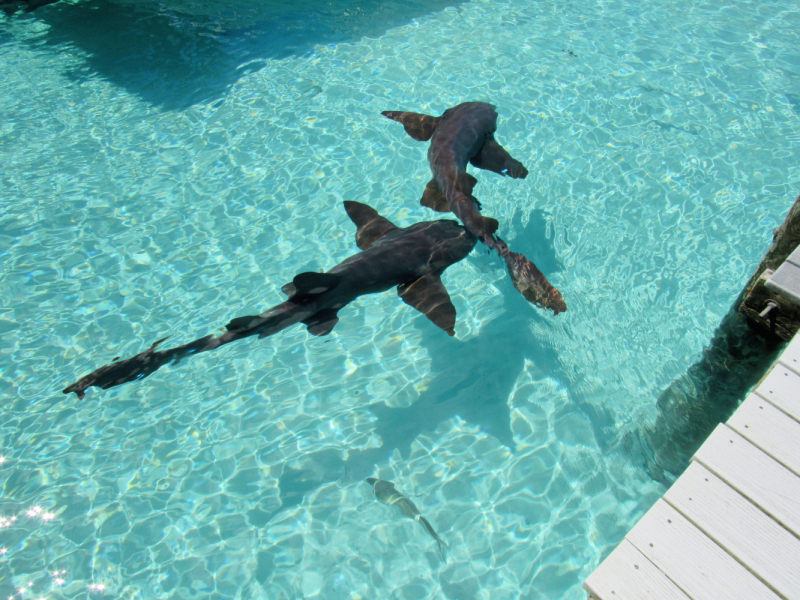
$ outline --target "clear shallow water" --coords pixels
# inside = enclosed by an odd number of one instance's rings
[[[624,437],[651,419],[656,395],[695,359],[759,258],[798,190],[800,135],[800,12],[793,3],[574,3],[480,2],[410,7],[405,13],[373,6],[298,4],[296,16],[254,3],[186,3],[169,11],[140,3],[115,3],[125,21],[89,1],[0,19],[0,266],[1,395],[0,594],[74,598],[98,594],[135,598],[584,598],[579,584],[663,491],[626,449]],[[164,335],[177,344],[219,329],[230,317],[262,310],[282,299],[279,288],[299,271],[329,268],[355,251],[354,230],[340,204],[345,198],[369,203],[400,226],[434,217],[417,202],[429,178],[424,147],[379,114],[382,109],[406,109],[434,113],[465,100],[491,100],[500,112],[498,139],[532,170],[524,182],[479,172],[476,192],[513,247],[534,259],[563,293],[570,310],[554,319],[530,306],[513,290],[499,260],[476,251],[443,278],[459,313],[452,340],[390,293],[362,298],[347,308],[331,337],[313,339],[300,326],[263,341],[247,340],[163,369],[145,381],[103,392],[93,388],[82,403],[59,392],[65,385],[114,357],[136,354]],[[446,564],[422,528],[375,501],[364,476],[387,478],[416,503],[450,547]],[[285,42],[269,23],[291,23]]]

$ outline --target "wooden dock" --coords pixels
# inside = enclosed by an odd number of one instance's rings
[[[690,466],[583,584],[595,600],[748,600],[771,599],[800,600],[800,334],[796,335],[770,371],[725,424],[720,424],[694,456]],[[800,253],[792,266],[800,277]]]
[[[800,305],[800,247],[797,247],[766,282],[766,287],[789,299],[797,305]]]

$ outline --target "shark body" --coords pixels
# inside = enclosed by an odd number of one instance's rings
[[[82,399],[88,387],[94,386],[106,389],[146,377],[165,364],[251,336],[267,337],[297,323],[303,323],[311,334],[320,336],[329,334],[338,321],[338,311],[361,295],[383,292],[395,286],[403,301],[417,309],[450,335],[454,335],[456,311],[440,278],[446,268],[466,257],[477,242],[477,238],[458,223],[448,220],[421,222],[406,228],[397,227],[370,207],[356,202],[344,202],[346,211],[357,226],[356,242],[361,251],[324,273],[309,272],[299,274],[281,289],[289,296],[286,301],[258,315],[235,318],[226,325],[226,332],[216,337],[209,335],[169,350],[156,350],[165,339],[157,341],[147,350],[131,358],[103,366],[64,389],[64,393],[74,392]]]
[[[481,102],[467,102],[448,109],[439,117],[400,111],[384,111],[383,115],[403,124],[406,132],[417,141],[430,141],[428,159],[433,175],[426,187],[420,203],[438,212],[453,212],[465,225],[487,245],[494,247],[495,241],[493,235],[498,230],[498,222],[494,219],[480,215],[481,204],[471,194],[477,180],[466,172],[467,164],[517,178],[526,178],[528,170],[510,155],[494,138],[498,114],[493,105]]]
[[[426,186],[420,203],[438,212],[453,212],[470,232],[477,236],[488,247],[496,250],[505,261],[515,287],[531,302],[552,310],[557,314],[566,310],[566,305],[560,293],[546,278],[536,266],[522,255],[510,251],[505,242],[495,235],[499,225],[496,219],[481,215],[481,203],[471,194],[477,180],[466,171],[467,164],[513,178],[524,179],[529,173],[522,163],[512,157],[494,138],[498,116],[494,106],[483,102],[467,102],[448,109],[439,117],[404,111],[383,111],[383,115],[402,124],[412,138],[419,141],[429,141],[428,158],[433,176]]]
[[[398,492],[392,482],[373,478],[367,478],[366,482],[370,484],[377,499],[381,502],[394,508],[402,515],[413,519],[420,523],[426,531],[437,543],[440,552],[444,560],[446,560],[445,548],[447,548],[447,544],[440,538],[430,523],[420,512],[412,501]]]

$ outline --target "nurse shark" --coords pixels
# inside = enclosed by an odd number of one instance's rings
[[[311,334],[317,336],[328,335],[339,320],[338,311],[361,295],[383,292],[395,286],[401,299],[424,314],[436,325],[452,336],[454,332],[456,311],[440,278],[445,269],[465,258],[475,246],[478,238],[453,220],[423,221],[406,228],[399,228],[365,204],[348,201],[343,204],[348,215],[357,227],[356,242],[361,251],[324,273],[311,272],[301,273],[281,289],[289,298],[284,302],[258,315],[234,318],[226,327],[227,331],[218,337],[210,335],[168,350],[156,350],[166,338],[156,342],[147,350],[131,358],[103,366],[64,389],[64,393],[75,392],[81,400],[87,388],[94,386],[106,389],[149,376],[163,365],[197,353],[209,351],[232,342],[256,335],[261,338],[273,335],[295,323],[303,323]]]
[[[467,102],[448,109],[439,117],[403,111],[383,111],[383,115],[402,124],[412,138],[419,141],[430,141],[428,158],[434,177],[428,182],[420,202],[425,206],[439,212],[453,212],[465,227],[490,248],[495,249],[505,261],[514,285],[530,302],[552,310],[556,315],[566,310],[566,305],[559,291],[551,285],[538,268],[523,255],[512,252],[500,238],[495,236],[498,226],[497,220],[480,214],[481,204],[472,194],[477,179],[465,171],[468,162],[476,167],[514,178],[524,179],[529,171],[494,139],[498,114],[493,105],[482,102]]]

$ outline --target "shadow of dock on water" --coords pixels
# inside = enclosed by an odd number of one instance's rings
[[[182,110],[194,104],[219,100],[243,76],[263,68],[266,60],[313,54],[315,46],[357,41],[364,37],[373,38],[422,16],[461,4],[464,0],[415,1],[398,3],[387,0],[340,1],[300,0],[293,2],[234,0],[222,3],[181,0],[171,2],[111,0],[85,0],[74,3],[55,3],[15,17],[37,19],[49,27],[36,41],[60,52],[66,49],[83,56],[83,65],[69,74],[77,81],[98,76],[153,105],[169,110]]]

